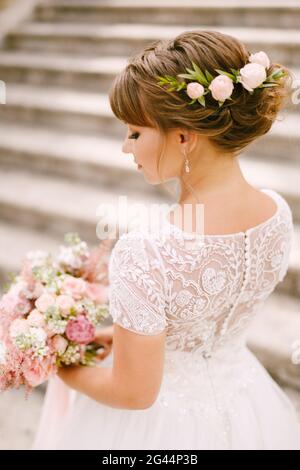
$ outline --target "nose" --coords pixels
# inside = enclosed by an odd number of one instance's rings
[[[128,139],[129,133],[129,131],[127,131],[125,138],[122,145],[122,152],[125,153],[132,153],[131,147],[132,143],[130,139]]]

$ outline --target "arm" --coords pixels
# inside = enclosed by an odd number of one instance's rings
[[[77,366],[67,368],[59,372],[59,376],[70,386],[76,390],[87,395],[100,403],[116,408],[135,409],[142,409],[150,407],[156,399],[160,388],[163,372],[166,325],[164,308],[165,300],[163,268],[157,264],[157,253],[151,250],[151,244],[139,238],[130,239],[129,235],[119,239],[112,252],[109,271],[110,279],[110,313],[114,320],[113,345],[113,368]],[[155,263],[151,264],[149,259],[154,259]]]
[[[113,345],[114,343],[114,359],[112,368],[97,367],[75,366],[60,369],[58,375],[65,383],[76,390],[105,405],[116,408],[129,409],[144,409],[150,407],[156,399],[161,385],[163,370],[165,332],[152,336],[141,335],[125,329],[115,323]]]

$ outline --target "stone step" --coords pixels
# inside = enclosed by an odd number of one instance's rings
[[[53,253],[57,252],[59,245],[64,243],[63,237],[53,235],[43,232],[39,232],[19,225],[15,225],[2,221],[0,225],[0,244],[1,248],[0,257],[0,290],[9,279],[9,273],[17,273],[20,271],[22,264],[22,260],[27,253],[32,250],[41,250],[49,251]]]
[[[1,80],[6,82],[29,83],[37,85],[47,85],[47,87],[52,85],[74,89],[94,91],[107,91],[111,84],[116,74],[126,66],[127,62],[127,58],[123,57],[89,57],[51,56],[43,54],[34,54],[22,51],[21,52],[13,51],[14,52],[0,51],[0,72]]]
[[[47,128],[54,128],[62,130],[79,132],[82,134],[86,133],[94,135],[99,134],[108,135],[112,137],[123,137],[127,130],[125,125],[120,123],[113,115],[109,103],[108,96],[105,94],[81,90],[64,89],[52,87],[47,87],[47,94],[44,86],[26,85],[19,83],[9,83],[6,90],[6,105],[2,108],[2,112],[0,118],[1,122],[18,123],[16,122]]]
[[[158,24],[154,25],[142,24],[82,24],[31,23],[27,23],[13,31],[7,36],[5,43],[6,47],[21,50],[29,50],[63,54],[69,53],[76,54],[80,53],[84,54],[106,56],[122,55],[129,56],[146,47],[149,43],[159,39],[171,39],[184,31],[195,30],[189,23],[176,26]],[[243,41],[251,51],[265,50],[274,61],[293,66],[300,65],[300,31],[296,29],[286,30],[283,36],[280,29],[268,28],[223,27],[217,26],[216,30],[236,37]],[[200,31],[208,27],[201,22],[197,27]]]
[[[286,110],[278,115],[269,132],[265,135],[257,139],[248,147],[247,151],[258,154],[271,162],[280,161],[278,162],[286,161],[297,164],[300,172],[300,156],[299,151],[300,137],[299,133],[300,125],[300,103],[296,106],[294,106],[294,110],[299,112],[289,112]]]
[[[256,187],[268,187],[276,190],[286,198],[292,210],[295,221],[300,222],[300,198],[299,181],[300,171],[299,164],[295,163],[296,164],[281,162],[268,162],[258,155],[249,153],[240,155],[240,165],[245,177],[250,183]]]
[[[151,195],[139,192],[119,191],[119,187],[106,188],[102,186],[95,187],[84,183],[75,185],[71,180],[64,179],[10,169],[3,169],[0,191],[0,210],[2,219],[12,224],[18,224],[37,231],[62,236],[69,231],[76,231],[89,242],[95,243],[99,237],[100,230],[104,228],[107,232],[107,223],[116,223],[117,234],[124,231],[134,223],[136,214],[130,217],[132,210],[142,208],[144,213],[151,204],[170,204],[170,197],[164,196]]]
[[[279,0],[251,0],[251,2],[242,2],[238,0],[213,0],[185,0],[183,4],[182,0],[144,0],[140,1],[116,0],[109,2],[85,0],[77,1],[66,0],[52,1],[40,3],[36,11],[36,19],[40,21],[75,22],[79,21],[110,24],[119,23],[140,23],[173,25],[185,23],[192,26],[202,24],[209,26],[230,26],[235,25],[241,27],[267,27],[271,24],[275,27],[287,29],[300,27],[300,6],[297,0],[290,0],[283,2]]]
[[[3,123],[0,138],[0,163],[3,168],[24,170],[38,174],[47,174],[73,181],[75,180],[96,186],[117,187],[121,190],[130,192],[130,188],[152,195],[157,194],[165,195],[169,193],[169,187],[168,183],[153,186],[145,183],[145,179],[137,169],[131,154],[123,154],[122,149],[122,141],[118,139],[93,135],[84,135],[77,133],[66,132],[55,129]],[[300,206],[299,165],[285,162],[268,162],[257,154],[245,153],[240,156],[241,169],[248,181],[256,187],[270,187],[278,191],[286,198],[290,205],[296,222],[300,222]]]
[[[169,187],[168,182],[153,186],[146,183],[141,173],[137,171],[137,167],[131,154],[124,154],[121,149],[122,141],[112,138],[108,138],[101,135],[84,135],[77,133],[62,132],[58,130],[10,124],[2,124],[0,138],[0,161],[1,167],[19,171],[26,171],[38,175],[50,175],[72,181],[82,182],[95,187],[117,188],[127,192],[137,191],[151,195],[160,194],[165,196]]]
[[[41,385],[35,389],[26,402],[24,388],[12,390],[5,392],[0,395],[0,413],[1,417],[0,426],[0,450],[29,450],[32,446],[35,434],[37,432],[39,421],[41,416],[44,397],[44,392],[40,391]]]
[[[275,292],[267,299],[265,304],[258,313],[251,326],[250,331],[248,345],[262,363],[275,379],[284,386],[288,386],[294,389],[300,390],[300,364],[293,364],[292,355],[296,348],[295,342],[300,340],[300,300],[291,298]]]
[[[0,118],[0,123],[19,123],[29,125],[49,127],[72,132],[77,132],[90,134],[101,133],[110,137],[119,138],[124,138],[126,129],[114,116],[111,110],[107,94],[85,91],[68,90],[54,87],[47,87],[47,93],[45,93],[45,87],[41,86],[13,83],[7,85],[7,97],[6,104],[3,108]],[[279,116],[268,134],[255,141],[245,152],[255,154],[269,161],[275,161],[282,162],[282,156],[284,155],[285,160],[295,164],[299,163],[299,152],[300,138],[298,129],[300,128],[300,113],[284,112]]]

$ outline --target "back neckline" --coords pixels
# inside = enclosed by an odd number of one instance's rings
[[[184,231],[170,222],[168,219],[168,214],[166,214],[165,219],[165,223],[179,233],[192,237],[197,236],[204,238],[217,238],[232,237],[242,235],[245,237],[254,230],[258,229],[266,225],[272,221],[277,217],[280,210],[280,199],[278,194],[274,190],[266,188],[260,188],[260,191],[270,195],[276,205],[276,210],[274,214],[270,217],[261,223],[251,227],[245,231],[236,232],[225,234],[206,234],[200,235],[195,232],[188,232]]]

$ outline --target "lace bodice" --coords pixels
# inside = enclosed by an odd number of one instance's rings
[[[293,234],[293,220],[291,210],[285,199],[278,192],[268,189],[263,189],[276,201],[277,209],[274,215],[264,222],[243,232],[223,235],[204,235],[201,240],[192,233],[187,233],[167,221],[159,230],[149,232],[147,227],[132,230],[122,235],[116,243],[111,254],[109,268],[110,287],[109,291],[110,311],[113,321],[130,330],[140,334],[149,335],[157,334],[166,329],[166,350],[193,352],[198,351],[205,357],[211,357],[219,348],[244,341],[249,324],[257,310],[284,277],[287,271]]]

